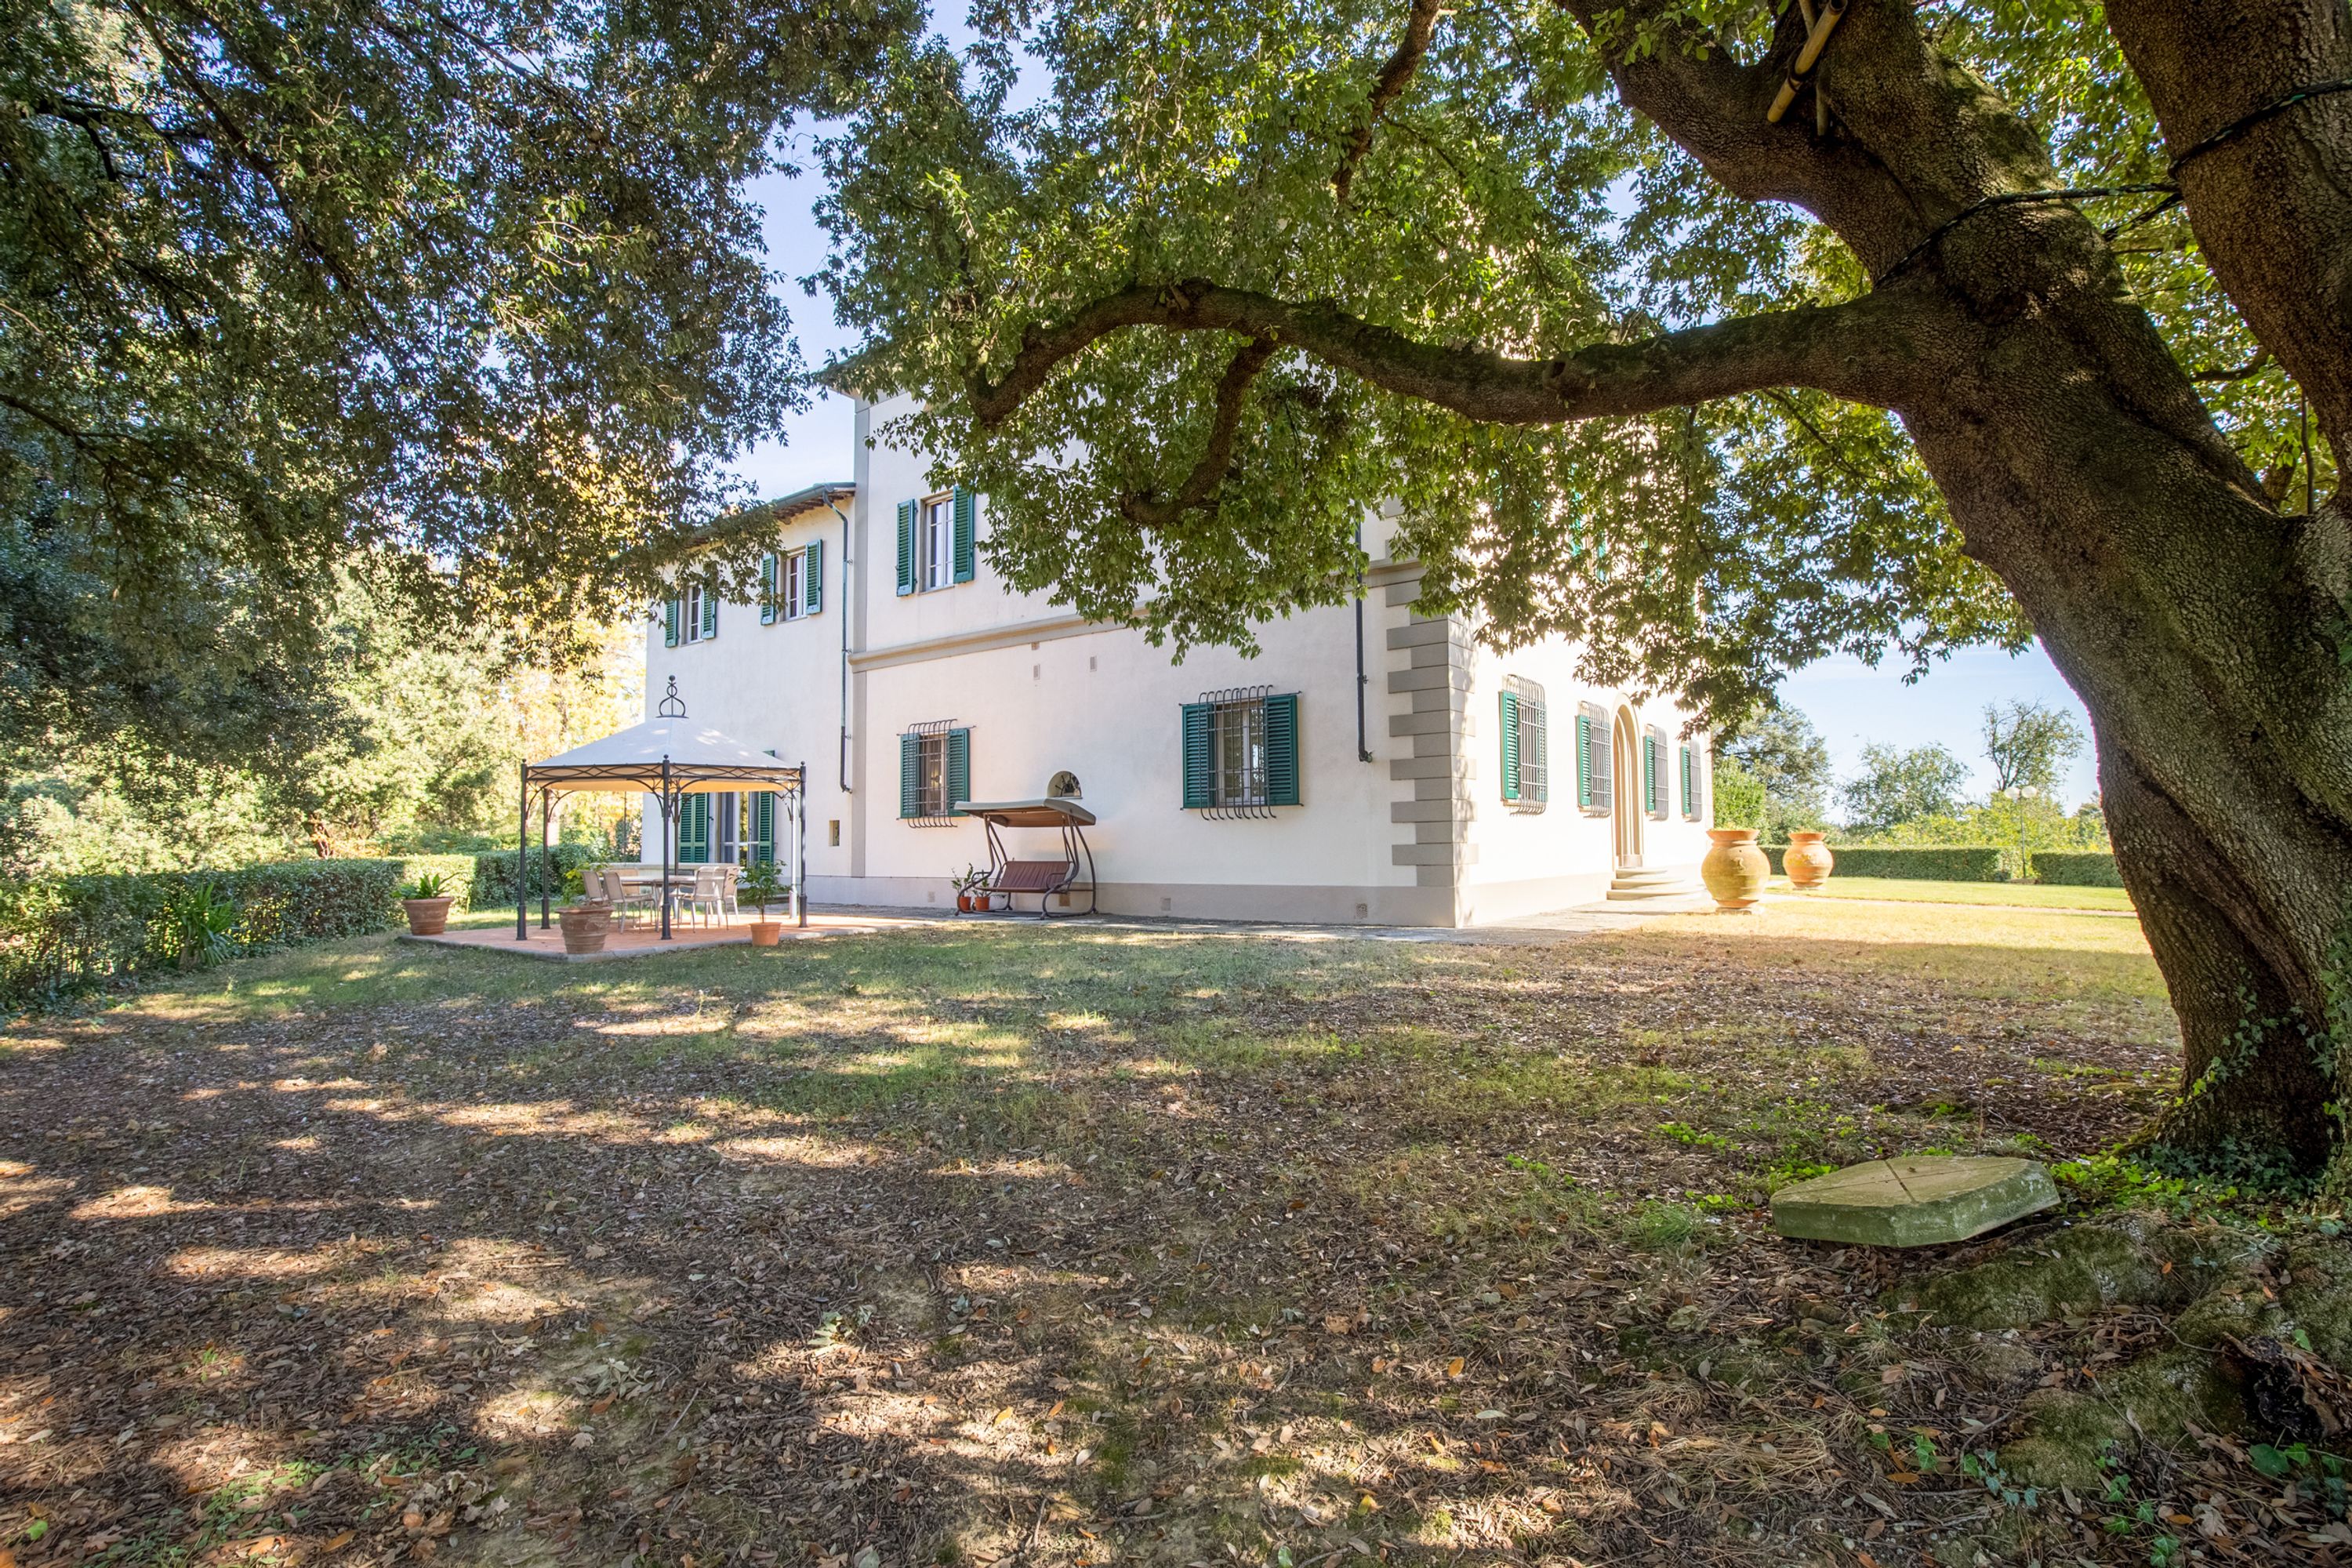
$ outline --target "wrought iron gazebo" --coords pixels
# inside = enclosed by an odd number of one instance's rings
[[[803,763],[782,763],[772,752],[760,752],[706,725],[689,723],[673,676],[655,719],[522,768],[517,887],[517,941],[528,940],[528,879],[520,874],[529,854],[528,839],[534,793],[540,805],[541,864],[541,928],[551,925],[551,817],[555,799],[576,793],[643,793],[656,797],[661,819],[661,939],[672,940],[669,890],[675,872],[675,823],[685,795],[754,790],[775,791],[784,810],[786,830],[778,847],[790,847],[788,916],[797,926],[808,923],[803,884],[806,842]]]

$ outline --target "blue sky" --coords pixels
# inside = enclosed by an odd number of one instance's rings
[[[2038,700],[2073,709],[2088,731],[2087,715],[2038,646],[2017,658],[1992,649],[1969,650],[1937,665],[1915,684],[1905,684],[1899,671],[1874,670],[1847,657],[1826,659],[1790,675],[1783,697],[1811,718],[1829,745],[1841,780],[1853,774],[1861,748],[1872,741],[1905,748],[1943,742],[1973,769],[1969,790],[1980,796],[1991,786],[1990,768],[1980,752],[1980,711],[1989,703]],[[816,482],[848,479],[852,471],[854,431],[849,400],[824,392],[790,424],[786,442],[762,444],[735,467],[766,496],[781,495]],[[807,132],[792,139],[792,160],[813,170],[794,179],[773,175],[754,184],[753,195],[765,207],[771,266],[793,279],[814,273],[824,255],[824,239],[810,211],[821,187]],[[850,345],[822,296],[811,300],[795,284],[786,290],[802,351],[812,366]],[[2087,752],[2076,762],[2067,785],[2069,807],[2096,793],[2093,761]]]

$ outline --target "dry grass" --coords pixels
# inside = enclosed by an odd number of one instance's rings
[[[2008,1418],[2029,1368],[1973,1366],[1906,1342],[1877,1299],[1921,1262],[1831,1251],[1771,1237],[1759,1205],[1775,1180],[1881,1152],[1924,1147],[2088,1154],[2147,1112],[2174,1070],[2162,991],[2130,922],[2037,910],[1919,910],[1812,901],[1755,921],[1669,920],[1626,937],[1495,947],[981,926],[578,971],[370,941],[250,963],[85,1019],[22,1022],[1,1033],[6,1279],[0,1313],[0,1535],[19,1564],[446,1561],[470,1563],[993,1563],[1458,1562],[1910,1562],[1984,1515],[1982,1489],[1941,1478],[1922,1488],[1872,1430],[1915,1426],[1953,1450]]]

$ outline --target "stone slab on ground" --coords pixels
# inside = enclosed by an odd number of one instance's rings
[[[1770,1199],[1775,1229],[1790,1237],[1888,1247],[1916,1247],[1962,1241],[2057,1204],[2059,1195],[2047,1170],[2037,1162],[2019,1158],[1921,1156],[1868,1162],[1781,1188]]]

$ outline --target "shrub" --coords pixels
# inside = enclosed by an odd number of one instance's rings
[[[2123,887],[2114,854],[2110,852],[2040,851],[2031,855],[2032,879],[2042,883],[2074,886]]]
[[[394,897],[404,868],[401,862],[381,859],[314,859],[259,864],[228,870],[87,875],[0,886],[0,1009],[54,1005],[158,970],[242,954],[295,942],[369,933],[392,927],[399,915]]]
[[[1886,847],[1832,845],[1836,875],[1905,879],[1989,882],[2000,879],[2001,850],[1990,846]],[[1766,850],[1774,874],[1783,874],[1785,846],[1767,846]]]
[[[548,879],[538,846],[533,846],[529,854],[530,877],[525,897],[536,900],[544,889],[549,899],[562,897],[565,874],[607,861],[601,842],[553,844],[548,851],[555,876]],[[510,904],[516,900],[514,851],[477,854],[471,860],[469,908],[479,910]]]

